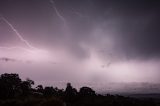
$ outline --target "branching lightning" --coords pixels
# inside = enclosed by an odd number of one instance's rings
[[[55,3],[54,0],[50,0],[50,4],[51,3],[54,10],[59,19],[62,21],[64,29],[67,34],[70,34],[70,32],[67,22],[65,18],[59,11],[57,8]]]
[[[52,0],[50,0],[50,2],[52,5],[52,6],[54,9],[57,15],[62,21],[65,27],[66,25],[66,19],[62,16],[58,10],[54,1]]]
[[[24,39],[21,35],[13,26],[8,20],[3,17],[0,18],[0,19],[7,23],[10,27],[16,34],[20,40],[26,44],[30,49],[38,49],[34,47],[28,42],[28,41]],[[14,48],[15,48],[15,47],[14,46]]]
[[[28,52],[29,52],[32,57],[32,58],[38,56],[37,59],[44,57],[42,58],[44,58],[48,56],[48,51],[41,49],[39,49],[30,44],[27,40],[23,38],[21,34],[20,34],[16,28],[14,28],[14,26],[5,18],[1,16],[0,19],[0,20],[4,21],[7,25],[9,25],[10,28],[15,32],[17,36],[20,40],[20,41],[24,43],[28,48],[26,48],[18,46],[8,47],[4,46],[0,46],[0,49],[4,50],[2,49],[9,50],[18,50],[16,49],[21,50]]]

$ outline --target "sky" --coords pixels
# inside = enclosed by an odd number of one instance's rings
[[[154,83],[159,83],[160,79],[159,77],[160,73],[160,20],[159,22],[160,16],[159,12],[160,10],[160,2],[156,0],[81,0],[1,0],[0,3],[0,74],[7,73],[18,73],[23,79],[28,77],[32,79],[38,84],[64,86],[68,82],[76,83],[78,85],[93,83],[93,88],[98,83],[108,83],[112,82],[125,83],[141,82]]]

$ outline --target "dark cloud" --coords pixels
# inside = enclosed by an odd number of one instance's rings
[[[82,43],[94,47],[100,47],[101,49],[102,44],[101,39],[107,39],[108,36],[113,39],[114,45],[113,49],[116,49],[113,54],[117,55],[122,54],[127,56],[130,58],[146,58],[159,57],[160,51],[160,36],[159,38],[160,30],[159,32],[160,24],[160,16],[159,12],[160,8],[160,2],[155,0],[142,0],[138,1],[132,0],[120,0],[122,1],[114,0],[81,0],[77,1],[73,0],[55,0],[56,6],[58,10],[65,19],[68,29],[64,29],[62,20],[58,17],[49,0],[42,1],[36,0],[0,0],[0,12],[14,25],[25,38],[32,42],[36,45],[52,48],[53,46],[66,48],[68,50],[76,56],[80,58],[86,58],[90,55],[88,50],[80,45]],[[97,27],[101,28],[103,31],[103,35],[98,34],[98,37],[95,37],[92,32],[94,32]],[[8,31],[4,31],[2,35],[10,33]],[[103,47],[108,46],[104,44]],[[5,38],[4,36],[1,38]]]

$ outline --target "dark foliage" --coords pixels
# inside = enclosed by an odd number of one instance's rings
[[[94,92],[91,88],[87,87],[83,87],[81,88],[80,89],[79,94],[82,96],[95,96],[95,90]]]
[[[34,81],[28,79],[24,81],[20,79],[18,74],[9,74],[5,73],[5,74],[0,75],[0,106],[160,106],[160,104],[159,100],[149,99],[138,99],[116,95],[111,95],[107,94],[106,96],[102,95],[96,94],[94,90],[93,89],[88,87],[84,87],[80,88],[79,92],[74,88],[72,87],[71,83],[68,83],[66,88],[65,90],[52,87],[53,86],[47,87],[43,87],[42,85],[38,85],[36,88],[32,88],[32,85],[34,85]]]

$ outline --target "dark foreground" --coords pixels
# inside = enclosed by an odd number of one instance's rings
[[[160,106],[160,101],[159,99],[145,98],[136,98],[126,97],[118,95],[100,95],[95,93],[95,91],[88,87],[83,87],[78,91],[74,88],[72,87],[70,83],[68,83],[66,89],[59,89],[56,87],[43,87],[42,85],[38,85],[36,88],[32,88],[33,83],[35,82],[29,79],[23,81],[19,78],[18,74],[2,74],[0,77],[0,106]]]

